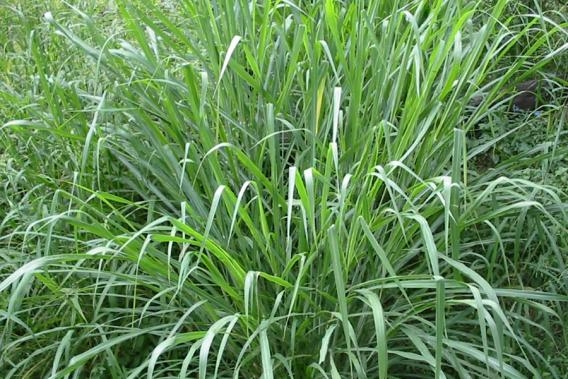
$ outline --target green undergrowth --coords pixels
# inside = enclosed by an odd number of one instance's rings
[[[0,6],[1,77],[0,180],[0,373],[2,378],[173,378],[248,377],[280,378],[561,378],[568,369],[567,271],[568,231],[565,78],[560,71],[568,47],[567,21],[562,12],[529,6],[512,9],[509,2],[431,1],[116,1],[37,2],[29,5]],[[508,113],[506,95],[519,81],[545,75],[555,95],[539,112]],[[471,100],[481,94],[483,100],[473,108]]]

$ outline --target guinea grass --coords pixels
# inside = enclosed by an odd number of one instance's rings
[[[2,127],[2,221],[0,285],[2,316],[0,370],[7,377],[293,377],[424,378],[473,377],[558,377],[566,370],[566,307],[565,262],[568,221],[565,190],[549,174],[565,153],[559,145],[562,126],[551,127],[551,150],[518,151],[485,173],[471,163],[473,158],[511,137],[506,131],[471,149],[472,131],[487,117],[502,117],[497,100],[510,81],[535,73],[561,57],[566,43],[565,20],[506,13],[507,1],[485,4],[414,1],[324,2],[261,2],[197,0],[173,4],[121,1],[90,7],[80,1],[62,8],[48,2],[32,9],[46,11],[42,21],[5,7],[2,11],[29,21],[16,38],[23,48],[11,47],[13,63],[30,56],[38,87],[29,90],[22,81],[3,75],[2,97],[25,107],[4,108],[8,120]],[[488,94],[472,113],[467,103],[481,91]],[[523,176],[526,166],[543,168],[541,179]],[[557,105],[544,114],[551,123],[564,110]]]

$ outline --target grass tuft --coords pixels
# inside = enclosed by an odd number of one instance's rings
[[[549,9],[534,2],[483,1],[207,1],[76,1],[61,3],[45,0],[32,4],[0,5],[0,64],[6,68],[0,75],[0,185],[0,372],[2,377],[95,378],[235,377],[292,378],[562,378],[568,367],[566,252],[568,248],[568,195],[566,189],[566,68],[567,22],[559,2]],[[516,85],[533,77],[547,82],[546,104],[526,112],[511,113]]]

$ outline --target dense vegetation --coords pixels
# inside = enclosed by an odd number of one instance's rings
[[[341,1],[280,0],[88,1],[23,1],[15,5],[0,5],[0,185],[0,378],[211,378],[564,378],[568,370],[568,154],[566,88],[568,37],[567,6],[549,0],[544,10],[538,2],[397,0]],[[546,101],[540,109],[511,113],[509,105],[516,84],[532,77],[546,82]]]

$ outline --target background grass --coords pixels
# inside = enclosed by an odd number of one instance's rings
[[[172,2],[106,1],[45,2],[0,6],[2,117],[0,171],[2,184],[0,237],[1,377],[164,378],[168,377],[427,378],[562,378],[568,369],[566,252],[568,248],[566,177],[566,53],[568,38],[565,6],[550,1],[544,9],[536,3],[412,1],[194,1]],[[515,114],[506,111],[516,83],[533,77],[546,78],[552,98],[540,111]],[[484,100],[474,108],[471,99],[482,94]]]

